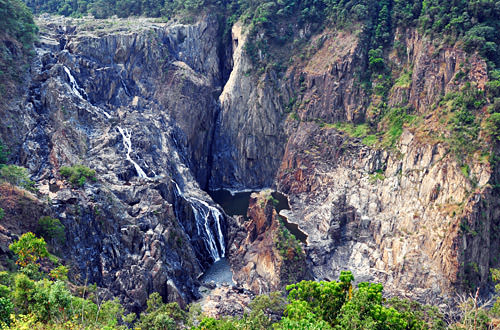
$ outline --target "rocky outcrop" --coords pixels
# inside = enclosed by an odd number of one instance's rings
[[[22,189],[12,186],[7,183],[0,183],[0,208],[3,209],[3,215],[0,219],[0,268],[3,270],[12,270],[8,268],[14,266],[13,261],[14,257],[13,253],[9,250],[9,245],[17,239],[23,234],[27,232],[36,232],[38,228],[38,218],[44,215],[48,215],[50,211],[47,205],[39,200],[32,194]]]
[[[315,277],[327,279],[345,269],[352,270],[357,280],[382,282],[389,293],[435,302],[436,296],[444,300],[453,298],[454,287],[460,282],[462,256],[467,253],[470,240],[486,243],[483,238],[473,238],[461,229],[463,217],[467,210],[480,207],[482,198],[488,200],[488,190],[474,188],[463,176],[458,166],[441,146],[422,146],[409,131],[405,131],[401,141],[402,158],[383,151],[373,150],[332,129],[322,129],[316,124],[300,124],[300,133],[290,140],[279,177],[279,188],[291,196],[290,203],[293,213],[301,219],[300,226],[308,235],[306,252],[310,260]],[[487,281],[490,258],[487,253],[496,253],[496,245],[492,244],[484,255],[476,254],[467,262],[478,262],[478,274],[483,281]],[[478,187],[485,187],[489,179],[489,169],[477,166]],[[480,235],[491,235],[490,230],[483,228]],[[487,227],[493,226],[492,219],[483,224]],[[465,209],[461,210],[461,201],[465,201]]]
[[[283,86],[283,91],[290,108],[295,111],[300,119],[306,121],[320,120],[326,122],[337,122],[341,121],[360,122],[365,119],[365,113],[369,103],[369,95],[360,83],[361,76],[367,71],[366,54],[366,47],[359,39],[360,31],[328,31],[312,38],[310,44],[319,46],[312,51],[309,59],[295,63],[289,67]]]
[[[140,311],[150,293],[158,292],[168,301],[176,301],[183,305],[199,297],[197,277],[215,260],[225,254],[225,216],[200,187],[206,186],[209,174],[209,157],[218,109],[216,98],[221,89],[221,79],[217,20],[209,15],[192,25],[154,23],[146,19],[135,20],[132,28],[127,20],[95,21],[83,19],[78,20],[43,16],[38,20],[42,33],[31,68],[32,79],[25,102],[27,120],[21,150],[18,154],[19,162],[30,170],[44,199],[49,199],[51,212],[65,224],[67,240],[62,257],[71,267],[72,280],[82,283],[95,283],[110,290],[113,295],[117,295],[129,310]],[[82,187],[71,185],[60,176],[59,167],[82,164],[96,171],[96,182],[88,182]]]
[[[428,113],[437,102],[447,93],[455,91],[462,85],[462,78],[477,83],[478,88],[483,89],[488,79],[486,62],[477,54],[469,54],[460,48],[440,45],[436,46],[429,40],[413,29],[399,29],[395,35],[395,40],[404,53],[398,55],[398,51],[393,51],[388,59],[395,64],[396,71],[395,76],[406,71],[410,78],[408,82],[394,86],[389,101],[390,106],[397,106],[408,105],[416,112],[421,114]]]
[[[211,294],[204,298],[200,302],[203,315],[207,317],[219,318],[221,316],[229,316],[239,318],[241,318],[250,311],[248,307],[255,295],[248,291],[231,286],[226,285],[217,288],[210,293]]]
[[[279,217],[274,207],[271,191],[265,190],[251,195],[247,214],[248,220],[244,221],[243,217],[238,217],[239,232],[235,235],[231,246],[230,259],[233,272],[233,280],[239,285],[257,294],[267,293],[283,289],[286,285],[308,278],[308,272],[304,264],[305,260],[301,251],[297,251],[294,245],[279,241],[283,239],[281,231],[287,230],[280,223]],[[283,243],[282,251],[278,247]]]

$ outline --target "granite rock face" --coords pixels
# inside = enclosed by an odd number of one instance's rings
[[[287,89],[299,95],[297,113],[303,121],[289,120],[287,125],[288,141],[276,181],[278,189],[289,195],[293,218],[308,236],[307,252],[310,268],[318,279],[335,279],[342,269],[352,270],[356,279],[382,282],[387,293],[430,302],[450,302],[460,290],[466,289],[472,283],[488,288],[489,268],[499,266],[494,256],[498,251],[498,195],[491,187],[497,180],[499,170],[486,163],[474,160],[467,175],[444,143],[428,137],[420,131],[406,128],[394,149],[383,149],[365,146],[360,139],[352,138],[328,125],[317,124],[323,122],[352,121],[373,116],[371,104],[376,103],[350,82],[362,63],[357,56],[359,43],[353,34],[334,33],[334,44],[324,41],[334,64],[320,60],[327,58],[323,49],[318,50],[306,64],[289,69],[289,82],[299,75],[306,87],[302,97],[296,92],[300,85],[289,85]],[[461,83],[455,77],[465,66],[468,80],[482,88],[487,80],[485,61],[452,47],[438,49],[414,30],[398,31],[395,38],[405,45],[407,55],[404,59],[391,52],[389,56],[395,75],[413,70],[405,84],[396,84],[389,92],[388,102],[392,107],[408,106],[424,118],[430,129],[439,119],[432,109],[446,93],[459,90]]]
[[[285,137],[283,122],[284,116],[283,107],[279,95],[276,91],[279,85],[279,81],[274,73],[266,73],[257,78],[251,62],[244,50],[247,35],[240,23],[236,23],[232,30],[232,39],[233,53],[232,57],[233,67],[230,75],[219,98],[221,109],[215,134],[212,174],[210,184],[211,188],[218,188],[223,187],[241,189],[269,187],[273,184],[273,180],[283,154]]]
[[[306,253],[316,278],[332,280],[334,275],[345,269],[352,270],[357,280],[381,282],[388,293],[436,303],[451,300],[465,279],[485,284],[488,280],[488,273],[498,249],[495,236],[497,204],[487,183],[490,179],[489,169],[478,166],[473,170],[479,179],[477,188],[464,178],[460,168],[441,146],[422,146],[408,130],[403,133],[400,146],[404,157],[369,148],[332,129],[323,129],[315,124],[302,123],[299,128],[301,133],[295,135],[289,142],[279,178],[279,189],[289,195],[293,214],[301,229],[308,234]],[[478,269],[470,274],[473,262]],[[488,246],[482,251],[476,250],[478,246]],[[465,201],[462,211],[460,201]],[[306,153],[297,150],[311,150]]]
[[[45,199],[49,199],[50,213],[59,218],[66,227],[66,244],[63,257],[70,266],[75,279],[107,288],[123,302],[128,309],[137,311],[143,308],[150,293],[157,291],[168,301],[178,301],[182,306],[199,297],[197,278],[215,259],[224,256],[226,227],[224,214],[202,189],[208,182],[210,153],[218,109],[216,98],[221,89],[222,75],[220,70],[218,29],[216,18],[208,16],[192,25],[154,23],[146,19],[135,21],[119,20],[115,22],[65,19],[46,16],[37,21],[42,31],[31,68],[31,84],[26,92],[25,108],[29,117],[18,154],[19,163],[28,168]],[[82,164],[96,171],[96,182],[88,181],[82,188],[68,183],[59,173],[60,167]]]
[[[369,70],[359,32],[324,31],[312,38],[310,44],[320,44],[307,60],[295,61],[277,83],[281,99],[281,114],[290,103],[295,114],[279,121],[287,135],[280,143],[285,146],[283,155],[273,142],[257,147],[260,155],[270,155],[268,161],[281,157],[281,164],[273,183],[282,192],[289,196],[291,209],[286,215],[308,235],[306,253],[308,258],[307,265],[316,279],[336,279],[341,270],[351,269],[357,279],[383,282],[387,294],[405,296],[432,303],[450,303],[460,291],[477,284],[488,291],[489,268],[497,266],[499,214],[497,192],[492,188],[498,177],[498,169],[477,159],[471,163],[468,175],[443,141],[431,138],[420,130],[405,128],[395,148],[370,147],[334,128],[334,122],[360,123],[376,116],[373,105],[381,101],[361,87],[358,79],[360,71]],[[407,106],[432,129],[439,120],[439,115],[433,111],[444,95],[462,88],[464,80],[471,81],[481,90],[487,80],[486,62],[455,47],[435,47],[430,39],[422,37],[416,30],[397,30],[395,37],[405,48],[404,57],[395,50],[386,54],[395,78],[404,74],[409,78],[394,85],[388,94],[388,104],[392,107]],[[253,86],[262,87],[262,93],[277,93],[264,83],[269,74],[265,72]],[[260,118],[268,118],[267,108],[260,110]],[[250,279],[253,271],[249,268],[245,276]],[[240,119],[240,127],[247,123]],[[464,74],[466,79],[456,78]]]
[[[406,127],[393,149],[368,146],[333,127],[336,122],[359,123],[377,116],[373,104],[380,101],[360,85],[359,75],[368,69],[366,46],[360,41],[360,31],[323,31],[310,38],[315,47],[306,58],[292,61],[285,73],[258,70],[244,51],[246,31],[238,22],[232,29],[232,40],[221,39],[217,18],[207,15],[194,24],[160,24],[145,19],[96,21],[41,17],[38,22],[42,31],[29,73],[24,98],[18,97],[2,107],[2,118],[19,120],[0,132],[3,141],[11,137],[12,160],[29,169],[42,197],[50,202],[39,212],[59,217],[66,228],[65,260],[72,266],[74,278],[94,282],[119,296],[129,310],[141,310],[149,294],[157,290],[167,301],[189,302],[200,297],[198,277],[217,257],[229,256],[238,284],[259,294],[284,287],[283,261],[274,241],[280,224],[273,209],[252,199],[248,220],[227,218],[204,190],[227,187],[233,189],[274,187],[288,195],[291,209],[286,216],[308,235],[302,278],[336,279],[341,270],[351,269],[357,280],[382,281],[388,294],[407,296],[428,302],[447,301],[469,282],[487,287],[489,267],[498,267],[500,210],[494,185],[499,171],[486,162],[475,161],[466,175],[442,141],[426,138],[422,132]],[[387,102],[391,107],[409,106],[430,125],[439,120],[431,110],[447,92],[458,90],[463,84],[456,76],[465,66],[467,79],[483,88],[487,79],[486,62],[455,47],[438,47],[412,29],[396,31],[395,37],[405,49],[404,57],[395,50],[386,53],[394,78],[406,73],[408,78],[389,90]],[[82,187],[72,186],[58,172],[62,166],[82,164],[96,171],[97,182],[88,182]],[[4,234],[6,242],[17,234]]]

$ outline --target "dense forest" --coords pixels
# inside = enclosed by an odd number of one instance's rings
[[[16,86],[16,84],[21,82],[27,67],[27,58],[32,52],[32,48],[33,42],[36,38],[37,28],[34,23],[32,14],[29,8],[21,1],[2,1],[0,4],[0,14],[3,18],[0,22],[0,101],[7,94],[12,93]]]
[[[242,16],[248,18],[252,24],[264,27],[279,39],[284,39],[289,31],[274,31],[277,20],[298,17],[299,23],[314,23],[320,25],[328,21],[340,27],[355,22],[363,22],[367,24],[367,30],[373,30],[372,41],[374,48],[387,45],[391,42],[391,31],[398,26],[417,26],[426,34],[443,34],[446,42],[452,43],[459,40],[463,41],[465,49],[472,51],[477,50],[490,60],[490,65],[494,67],[500,64],[499,34],[495,32],[500,28],[498,18],[500,14],[500,4],[493,0],[470,1],[462,0],[453,1],[433,0],[428,1],[404,0],[385,0],[381,1],[367,0],[315,0],[252,1],[243,0],[235,1],[193,0],[184,1],[176,0],[171,1],[159,0],[120,0],[116,1],[92,0],[65,1],[57,0],[25,0],[26,5],[36,14],[44,12],[76,17],[91,14],[97,18],[104,18],[114,15],[120,17],[141,16],[170,18],[179,13],[194,12],[214,5],[220,13],[225,13],[234,21]]]

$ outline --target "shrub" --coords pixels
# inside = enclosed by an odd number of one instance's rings
[[[16,262],[19,265],[23,267],[27,266],[29,264],[36,264],[39,259],[49,256],[46,246],[46,241],[42,238],[37,238],[32,232],[28,232],[19,237],[21,238],[8,246],[10,250],[17,255],[18,259]]]
[[[10,321],[10,316],[13,312],[14,308],[14,306],[12,302],[9,298],[5,297],[0,297],[0,327],[3,327],[2,328],[6,325],[10,325],[11,319]]]
[[[96,175],[95,169],[94,171],[85,166],[81,165],[75,165],[70,167],[65,166],[61,167],[59,173],[64,177],[68,179],[74,186],[78,186],[82,187],[86,183],[87,179],[89,180],[96,181],[95,175]]]
[[[59,219],[56,219],[49,216],[44,216],[39,219],[38,224],[37,230],[37,234],[45,239],[50,242],[57,242],[63,244],[65,241],[65,227],[61,223]]]
[[[7,148],[0,139],[0,165],[3,164],[5,164],[7,162],[7,158],[9,153]]]
[[[18,186],[31,191],[34,191],[34,182],[29,178],[28,169],[14,165],[3,166],[0,170],[0,178],[4,180],[12,185]]]
[[[55,268],[50,271],[49,276],[54,280],[66,281],[68,278],[67,276],[68,272],[68,268],[62,265],[59,266]]]
[[[179,325],[187,320],[186,312],[181,309],[177,303],[172,303],[164,304],[159,293],[155,292],[150,295],[147,301],[147,308],[145,312],[141,314],[139,322],[135,325],[140,329],[177,329]]]

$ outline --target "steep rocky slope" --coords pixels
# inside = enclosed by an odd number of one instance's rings
[[[64,257],[73,269],[74,278],[82,283],[96,283],[119,295],[129,309],[140,310],[151,292],[158,291],[165,299],[183,304],[197,298],[197,278],[208,265],[225,253],[225,217],[201,188],[208,179],[208,159],[218,109],[214,96],[221,92],[221,72],[219,68],[217,22],[213,17],[208,17],[193,25],[157,24],[147,20],[94,22],[82,20],[53,19],[47,16],[38,21],[42,31],[31,69],[31,80],[26,95],[24,129],[16,132],[16,140],[23,141],[17,153],[18,162],[28,168],[54,214],[66,226],[67,240]],[[74,186],[64,180],[59,173],[61,166],[83,164],[97,171],[97,183],[89,182],[83,187]],[[15,115],[16,108],[7,106],[6,112]]]
[[[238,22],[233,27],[231,40],[222,40],[217,18],[207,15],[191,25],[174,23],[164,24],[144,19],[95,21],[40,17],[41,32],[24,101],[16,100],[18,106],[4,105],[3,112],[22,120],[11,145],[18,162],[29,169],[52,214],[60,218],[67,229],[66,261],[73,267],[74,279],[96,283],[119,295],[129,309],[140,310],[150,292],[159,291],[166,300],[185,303],[199,297],[197,278],[214,260],[230,253],[236,280],[256,294],[282,287],[282,258],[276,249],[277,217],[272,208],[253,201],[249,222],[229,220],[203,189],[276,187],[288,195],[291,208],[286,217],[308,235],[302,278],[310,272],[315,279],[335,279],[343,268],[352,270],[357,280],[381,281],[390,295],[404,295],[424,301],[449,303],[458,289],[479,285],[486,289],[490,267],[498,266],[499,231],[496,184],[497,169],[478,153],[467,158],[467,166],[450,151],[449,137],[438,134],[444,127],[440,120],[444,94],[461,90],[468,82],[482,90],[487,80],[486,63],[477,55],[469,55],[457,47],[437,46],[414,29],[400,29],[394,34],[400,48],[386,51],[384,57],[396,82],[382,96],[372,91],[385,87],[383,77],[374,79],[371,90],[359,78],[370,66],[359,26],[346,30],[325,29],[315,34],[300,32],[308,54],[291,57],[286,72],[257,68],[244,47],[249,31]],[[376,130],[389,130],[379,111],[382,104],[391,108],[406,107],[416,121],[402,124],[392,143],[386,143],[384,134],[371,134],[371,142],[354,136],[339,122],[355,125],[370,121]],[[60,166],[82,164],[97,171],[97,182],[74,187],[59,175]]]
[[[380,97],[367,91],[359,82],[359,72],[368,69],[360,31],[324,31],[311,39],[310,58],[296,59],[282,79],[272,78],[272,73],[266,73],[253,80],[253,88],[260,88],[258,92],[244,95],[230,93],[222,98],[223,112],[225,104],[262,104],[261,100],[279,96],[281,102],[265,107],[248,107],[248,113],[257,118],[266,118],[266,128],[253,128],[252,134],[263,137],[271,135],[268,144],[256,143],[259,157],[264,156],[269,167],[260,173],[274,172],[273,162],[281,158],[281,165],[274,182],[280,191],[289,195],[291,208],[290,220],[296,222],[308,236],[307,247],[308,265],[317,279],[332,279],[343,269],[351,269],[357,279],[382,282],[389,293],[416,298],[422,301],[450,303],[456,296],[456,292],[479,285],[483,290],[488,287],[489,269],[498,265],[498,204],[495,189],[497,169],[477,156],[469,157],[467,166],[450,151],[450,141],[438,136],[449,128],[442,125],[442,108],[440,103],[446,94],[459,91],[468,83],[483,89],[488,79],[485,61],[476,55],[470,55],[458,48],[437,46],[413,29],[397,30],[395,37],[405,52],[390,51],[386,54],[393,76],[400,77],[410,71],[405,81],[399,78],[389,91],[386,102],[391,107],[408,107],[418,123],[406,125],[392,147],[380,143],[367,143],[344,132],[336,122],[358,123],[376,118]],[[241,120],[230,125],[243,127],[235,143],[243,147],[250,135],[241,134],[248,122]],[[241,157],[237,174],[253,165],[253,159]],[[235,59],[235,70],[248,70],[244,53],[243,58]],[[277,139],[271,131],[279,126],[288,136]],[[239,28],[233,30],[233,39],[241,39],[241,32]],[[252,182],[252,177],[245,177],[237,183]],[[274,117],[268,117],[269,108],[275,108]],[[292,114],[285,120],[283,114],[291,110]],[[486,148],[496,150],[496,145],[492,144]],[[250,78],[241,77],[240,84]]]
[[[242,287],[258,294],[267,293],[284,289],[286,285],[298,282],[302,280],[311,279],[310,273],[305,264],[305,257],[300,244],[295,238],[284,237],[286,230],[281,222],[274,206],[271,191],[265,189],[259,193],[253,193],[250,198],[246,221],[240,216],[236,219],[241,229],[230,235],[231,248],[230,252],[233,275],[233,280]]]

